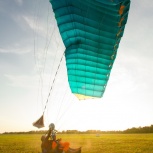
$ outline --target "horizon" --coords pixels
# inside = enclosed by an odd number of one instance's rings
[[[143,126],[136,127],[132,127],[122,130],[107,130],[93,129],[88,129],[83,131],[81,130],[74,129],[70,129],[59,131],[56,132],[59,133],[70,131],[86,132],[90,131],[94,131],[97,132],[95,131],[106,132],[123,132],[130,129],[137,128],[135,129],[142,128],[149,127],[153,126],[153,124],[149,125],[148,125],[141,127]],[[9,133],[7,134],[12,133],[24,133],[35,132],[39,132],[37,133],[42,132],[49,131],[46,129],[47,130],[37,129],[37,130],[25,131],[9,131],[1,133],[0,134],[4,134],[7,133],[5,134]]]

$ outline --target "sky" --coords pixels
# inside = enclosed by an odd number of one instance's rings
[[[65,48],[61,40],[52,9],[49,0],[0,0],[0,133],[7,132],[28,131],[39,130],[31,124],[38,119],[42,114],[46,105],[44,117],[45,127],[40,130],[48,130],[48,125],[53,122],[59,131],[76,129],[82,131],[94,129],[97,130],[124,130],[128,128],[137,127],[149,126],[153,124],[153,53],[152,49],[153,35],[152,29],[153,25],[153,18],[152,20],[153,9],[152,0],[132,0],[128,20],[118,51],[103,98],[98,99],[79,101],[71,92],[68,83],[65,62],[63,54]],[[58,72],[55,78],[56,70]],[[58,68],[59,62],[61,67]],[[53,83],[54,77],[56,81]]]

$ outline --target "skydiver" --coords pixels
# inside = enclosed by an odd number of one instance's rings
[[[42,146],[41,144],[42,152],[43,153],[48,153],[52,152],[54,153],[58,153],[62,151],[64,151],[61,153],[66,153],[64,152],[68,151],[69,147],[69,142],[61,142],[61,137],[60,139],[56,139],[56,135],[57,131],[55,130],[55,126],[52,122],[49,126],[49,128],[48,133],[46,137],[44,136],[43,135],[41,139],[42,141]],[[50,141],[49,139],[50,137]]]

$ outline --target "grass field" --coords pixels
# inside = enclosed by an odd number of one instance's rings
[[[62,138],[63,141],[69,141],[72,148],[82,147],[82,153],[153,153],[153,134],[102,134],[99,136],[97,136],[93,134],[71,134],[65,135],[67,134],[59,135],[61,134],[57,135],[58,138]],[[0,135],[0,153],[37,153],[41,151],[41,139],[40,141],[41,135],[39,134],[8,134],[5,135]]]

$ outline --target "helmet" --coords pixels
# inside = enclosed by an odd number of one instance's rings
[[[49,126],[49,129],[54,130],[55,128],[55,126],[52,122]]]
[[[46,137],[47,136],[43,135],[41,137],[41,141],[44,141]]]

